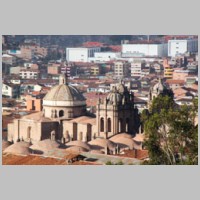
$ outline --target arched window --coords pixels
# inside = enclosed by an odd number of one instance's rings
[[[73,123],[73,141],[77,140],[77,123]]]
[[[108,132],[111,132],[111,120],[112,119],[108,118],[107,123],[108,128]]]
[[[55,141],[55,131],[54,129],[51,133],[51,140],[54,141]]]
[[[103,132],[104,130],[104,118],[101,118],[100,121],[100,131]]]
[[[61,110],[59,112],[59,117],[60,117],[64,116],[64,112],[65,111]]]
[[[30,139],[31,137],[31,129],[30,125],[27,129],[27,139]]]
[[[92,139],[92,125],[91,124],[87,124],[87,141],[91,141]]]

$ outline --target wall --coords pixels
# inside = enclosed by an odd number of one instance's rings
[[[175,56],[177,55],[175,54],[183,54],[187,52],[187,40],[169,40],[168,43],[168,56],[174,57]]]
[[[137,53],[144,54],[146,56],[162,56],[163,52],[162,53],[163,49],[166,49],[166,44],[165,47],[162,47],[162,44],[122,44],[122,53],[124,54],[133,53]]]
[[[76,61],[83,62],[87,62],[88,60],[88,50],[84,48],[67,48],[66,51],[66,59],[67,61],[71,61],[78,62]]]

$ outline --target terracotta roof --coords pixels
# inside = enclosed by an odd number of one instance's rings
[[[165,81],[167,82],[165,83],[170,84],[182,84],[182,85],[186,82],[183,80],[178,80],[170,79],[172,80],[169,79]]]
[[[65,165],[67,164],[65,159],[61,159],[49,157],[45,157],[36,155],[32,155],[24,156],[9,154],[4,154],[2,157],[2,164],[5,165]]]
[[[22,119],[23,119],[27,120],[25,119],[32,120],[40,122],[51,122],[52,120],[48,118],[44,118],[42,115],[43,115],[42,112],[35,112],[37,113],[33,113],[23,116]]]
[[[84,124],[89,124],[87,123],[94,125],[96,124],[96,118],[94,118],[86,116],[80,116],[82,117],[78,117],[71,120],[69,122],[73,123],[74,122]]]

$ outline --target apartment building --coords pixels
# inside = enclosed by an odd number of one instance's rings
[[[121,61],[117,61],[115,62],[114,63],[114,73],[116,78],[123,78],[128,76],[130,71],[129,69],[130,67],[130,63]]]

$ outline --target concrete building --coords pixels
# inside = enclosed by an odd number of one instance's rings
[[[128,76],[129,74],[130,63],[121,61],[117,61],[115,62],[114,63],[114,73],[116,78],[120,79]]]
[[[168,79],[172,79],[172,78],[176,80],[177,79],[173,77],[173,73],[174,69],[170,66],[168,60],[166,59],[163,60],[164,73],[164,77]]]
[[[94,57],[94,53],[96,52],[100,52],[101,48],[99,47],[89,47],[87,48],[82,47],[78,48],[66,48],[66,60],[69,62],[89,62],[89,58]]]
[[[20,71],[26,68],[19,66],[15,66],[17,67],[10,67],[10,74],[20,74]]]
[[[57,74],[60,74],[61,72],[61,65],[56,63],[50,63],[52,64],[48,64],[47,73],[50,74],[55,74],[53,75]]]
[[[2,96],[5,96],[11,98],[17,98],[19,95],[19,85],[14,84],[10,83],[3,83],[2,88]]]
[[[23,79],[37,79],[39,76],[39,71],[37,70],[26,69],[22,69],[21,71],[20,69],[20,78]]]
[[[142,62],[142,60],[133,60],[135,61],[131,62],[131,77],[141,77],[142,69],[143,66],[144,68],[145,63]]]
[[[122,44],[122,57],[143,57],[147,56],[148,57],[160,57],[167,56],[167,44]]]
[[[174,57],[179,54],[184,54],[188,52],[198,52],[198,40],[196,39],[191,39],[187,40],[169,40],[168,43],[168,56],[173,57]]]
[[[32,98],[28,98],[26,101],[26,107],[28,111],[33,111],[31,110],[38,111],[42,111],[42,99],[34,97],[30,97]]]
[[[21,54],[19,54],[19,57],[26,60],[31,60],[34,56],[34,51],[31,47],[27,46],[21,46],[20,48]]]
[[[89,61],[92,62],[99,63],[108,62],[114,60],[116,60],[121,57],[121,53],[119,52],[95,52],[94,55],[94,57],[90,58]]]
[[[95,76],[100,75],[101,71],[101,66],[95,65],[93,66],[91,66],[90,70],[90,74]]]
[[[173,73],[173,79],[176,80],[185,80],[186,77],[189,76],[190,71],[189,70],[175,69]]]
[[[3,54],[2,57],[2,63],[10,65],[12,65],[16,63],[16,57],[12,56],[13,55]]]

